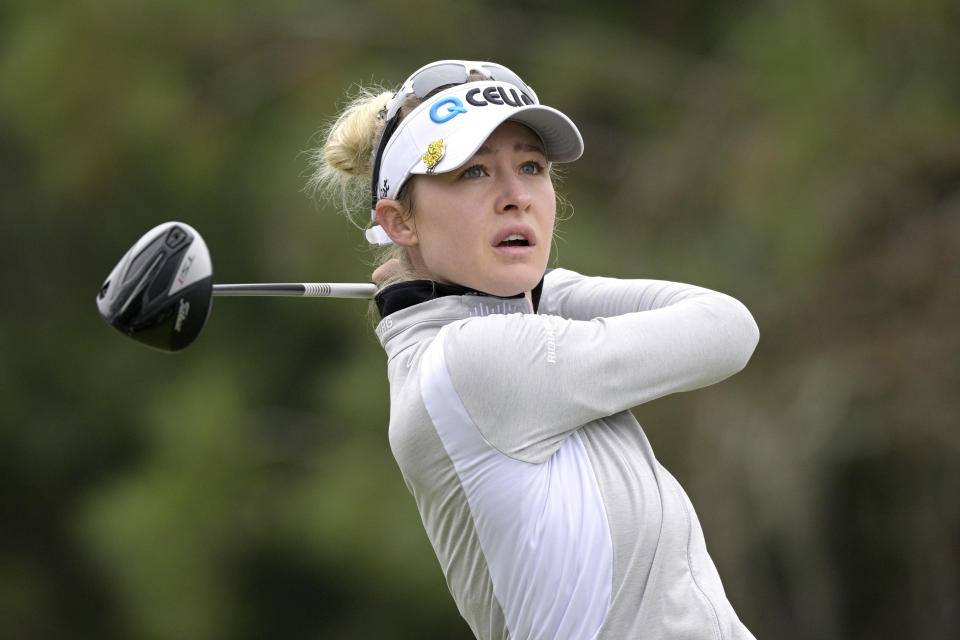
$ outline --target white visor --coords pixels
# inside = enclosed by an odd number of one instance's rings
[[[394,199],[411,175],[444,173],[457,169],[469,161],[494,130],[506,120],[520,122],[535,132],[543,142],[547,162],[572,162],[583,154],[583,141],[578,129],[566,115],[550,107],[533,103],[512,85],[494,80],[461,84],[430,97],[402,120],[388,142],[382,156],[377,191],[377,200],[385,198]],[[378,225],[366,230],[366,237],[372,244],[391,244],[388,235]]]

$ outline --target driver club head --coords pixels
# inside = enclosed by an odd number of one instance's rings
[[[197,230],[182,222],[166,222],[155,227],[141,237],[110,272],[96,297],[98,311],[107,323],[134,340],[163,351],[178,351],[190,345],[203,328],[211,309],[213,286],[212,264],[207,246]]]

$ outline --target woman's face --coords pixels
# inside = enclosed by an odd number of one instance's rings
[[[415,176],[413,187],[415,244],[409,248],[414,266],[426,277],[440,282],[457,284],[499,296],[510,296],[529,291],[540,281],[548,261],[556,212],[556,200],[544,150],[540,138],[524,125],[508,121],[500,125],[471,159],[457,170],[444,174]]]

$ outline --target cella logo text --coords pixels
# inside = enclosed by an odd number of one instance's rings
[[[436,123],[441,124],[452,119],[461,113],[465,113],[468,111],[463,107],[463,103],[456,97],[449,97],[438,101],[431,107],[430,112],[431,120]],[[439,110],[443,107],[447,107],[445,113],[441,114]]]
[[[501,85],[491,87],[487,87],[481,91],[478,87],[467,92],[465,99],[469,104],[480,107],[490,104],[517,107],[534,104],[534,101],[525,94],[517,91],[515,87],[505,87]],[[477,96],[482,95],[482,98]]]
[[[482,88],[472,88],[465,94],[465,99],[468,104],[478,107],[485,107],[491,105],[518,107],[535,104],[529,96],[513,87],[498,85]],[[433,122],[441,124],[451,120],[460,114],[469,112],[459,98],[450,96],[437,101],[430,108],[430,117]]]

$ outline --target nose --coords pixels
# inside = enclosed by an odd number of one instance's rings
[[[530,207],[532,199],[529,189],[519,175],[508,173],[510,174],[500,176],[498,181],[500,190],[496,202],[496,209],[498,213],[522,212],[526,212]]]

